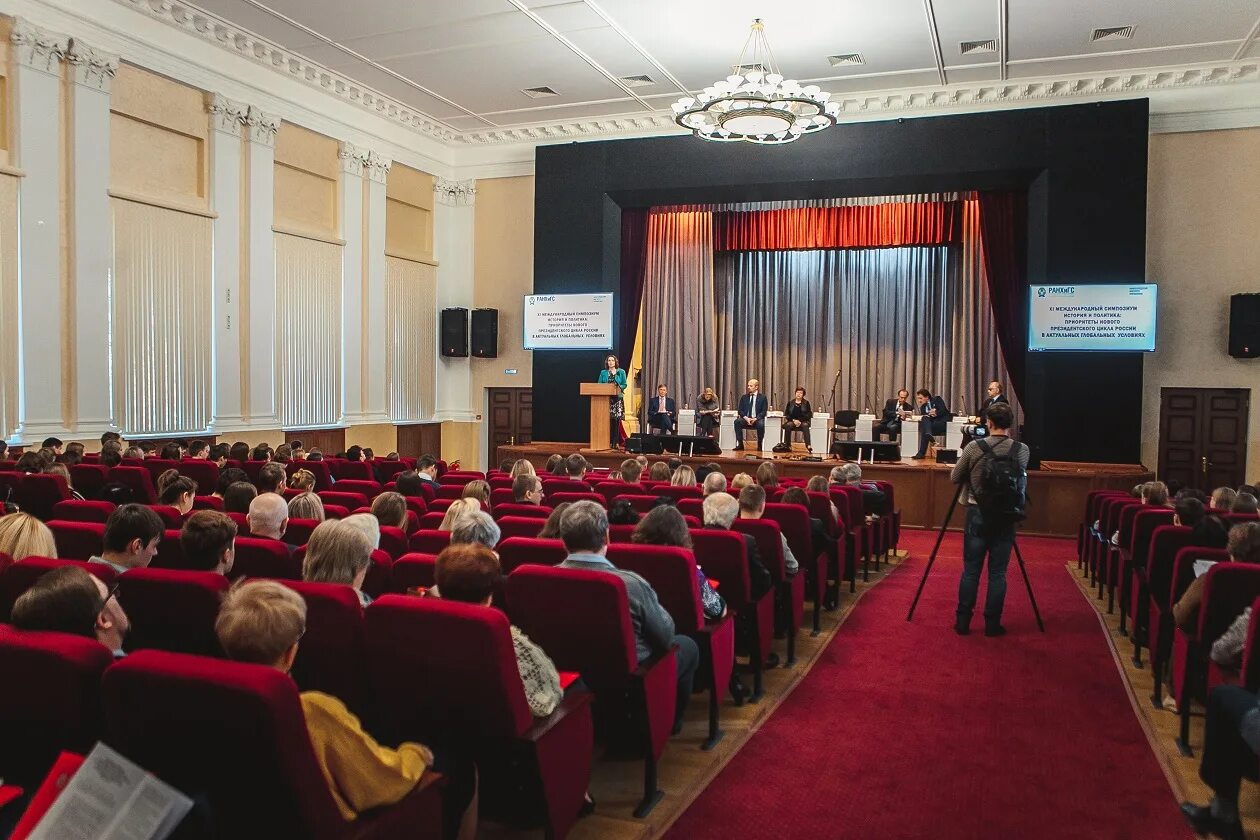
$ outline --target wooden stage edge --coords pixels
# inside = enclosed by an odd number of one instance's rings
[[[1031,535],[1076,537],[1087,493],[1096,489],[1130,489],[1136,484],[1154,479],[1154,474],[1139,465],[1070,463],[1057,462],[1029,472],[1029,510],[1020,532]],[[949,480],[950,466],[906,459],[899,462],[861,464],[864,478],[891,482],[896,489],[896,502],[906,527],[939,528],[953,500],[955,488]],[[828,474],[833,467],[846,461],[830,458],[819,461],[801,461],[766,451],[758,454],[725,450],[720,456],[680,457],[683,462],[693,466],[716,463],[728,479],[741,471],[753,474],[760,463],[773,460],[781,476],[801,478]],[[535,442],[530,444],[499,446],[494,461],[525,458],[541,469],[552,454],[581,453],[593,467],[617,467],[628,455],[618,450],[593,450],[572,442]],[[951,528],[962,527],[962,511],[956,511],[951,519]],[[671,455],[648,456],[650,462],[667,461]]]

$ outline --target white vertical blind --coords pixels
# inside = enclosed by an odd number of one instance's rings
[[[342,292],[343,246],[282,233],[275,234],[276,289],[277,390],[278,412],[283,428],[304,428],[333,425],[342,420]],[[266,304],[252,301],[250,306]]]
[[[397,421],[424,419],[433,414],[435,401],[436,335],[436,269],[431,265],[387,255],[385,284],[386,322],[386,385],[391,419]]]
[[[0,173],[0,311],[7,313],[18,313],[18,178]],[[13,316],[0,318],[0,438],[9,438],[17,424],[18,345],[17,341],[18,319]]]
[[[212,417],[212,221],[206,217],[115,198],[112,202],[114,229],[114,278],[112,300],[113,413],[125,434],[190,432],[207,429]],[[107,313],[83,313],[77,317],[107,317]]]

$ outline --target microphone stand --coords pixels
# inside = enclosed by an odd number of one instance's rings
[[[836,446],[835,433],[836,426],[835,422],[837,398],[836,394],[838,386],[838,381],[842,373],[842,369],[838,369],[834,378],[831,390],[831,415],[832,421],[829,434],[829,453],[838,459],[838,451]]]

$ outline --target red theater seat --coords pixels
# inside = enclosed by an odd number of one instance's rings
[[[154,568],[136,568],[119,576],[119,598],[131,622],[131,628],[126,641],[127,649],[132,651],[147,648],[212,656],[221,655],[221,650],[213,628],[223,596],[229,586],[228,580],[218,573]]]
[[[104,523],[117,506],[111,502],[103,501],[85,501],[72,499],[60,501],[53,506],[52,519],[63,521],[89,522]]]
[[[381,484],[373,480],[365,480],[347,479],[345,480],[338,480],[336,484],[336,491],[346,493],[358,493],[363,495],[369,502],[382,492]]]
[[[409,542],[409,551],[414,552],[432,554],[437,554],[450,544],[450,532],[423,528],[411,535]]]
[[[404,593],[413,588],[430,588],[435,585],[436,555],[411,552],[405,554],[394,562],[391,581],[394,592]]]
[[[108,587],[112,587],[117,576],[113,568],[105,564],[74,560],[30,556],[19,562],[4,566],[0,574],[0,621],[8,621],[13,603],[45,573],[59,567],[67,565],[75,565],[101,579]]]
[[[107,483],[119,483],[128,486],[132,491],[135,502],[152,505],[157,504],[158,500],[150,472],[143,466],[120,466],[109,469],[107,476]]]
[[[302,576],[301,558],[284,543],[277,540],[242,537],[237,537],[235,544],[235,559],[229,575],[233,580],[243,577],[259,577],[286,580],[300,580]]]
[[[197,494],[208,496],[212,494],[217,486],[220,471],[216,464],[206,459],[185,459],[178,463],[177,468],[180,473],[194,481],[197,486]]]
[[[493,515],[497,520],[507,516],[538,518],[545,520],[553,513],[553,508],[549,506],[513,503],[505,503],[493,506]]]
[[[392,526],[380,526],[380,549],[384,551],[393,559],[400,557],[409,550],[409,538],[405,530]]]
[[[375,480],[372,470],[371,465],[363,461],[355,461],[332,459],[327,462],[332,475],[339,485],[343,480],[358,480],[371,481]]]
[[[305,460],[301,461],[292,461],[285,466],[286,472],[290,477],[299,470],[306,469],[314,475],[315,481],[314,488],[317,492],[332,489],[333,484],[328,465],[322,461],[314,461]]]
[[[321,691],[339,698],[358,714],[367,713],[368,682],[365,655],[363,611],[358,593],[350,585],[286,580],[284,584],[302,594],[307,606],[306,631],[302,638],[291,674],[301,689]]]
[[[164,530],[162,538],[159,542],[156,555],[150,565],[154,568],[173,569],[178,570],[187,568],[184,558],[180,537],[182,532],[178,529],[168,528]]]
[[[92,522],[66,522],[54,520],[47,523],[53,534],[58,556],[64,559],[87,560],[94,556],[99,556],[103,549],[104,524]]]
[[[150,650],[137,652],[110,668],[101,684],[107,742],[142,767],[183,790],[196,792],[206,798],[219,837],[254,838],[310,838],[316,840],[364,840],[374,838],[440,837],[441,807],[433,773],[397,805],[371,810],[349,823],[340,816],[311,746],[295,681],[271,667]]]
[[[732,530],[752,535],[756,542],[760,559],[769,572],[780,594],[776,602],[776,624],[787,627],[787,655],[785,666],[795,662],[795,637],[800,627],[803,614],[804,576],[802,572],[790,577],[786,575],[784,555],[782,550],[781,531],[778,523],[764,518],[755,520],[736,518],[732,524]]]
[[[331,491],[319,491],[317,494],[325,504],[339,505],[349,510],[365,507],[369,504],[367,497],[361,493],[355,492],[342,492],[335,490]]]
[[[809,512],[800,505],[772,503],[766,505],[764,517],[777,523],[800,567],[799,575],[808,575],[805,584],[809,590],[813,603],[813,635],[819,635],[821,606],[826,597],[828,564],[827,554],[815,554]]]
[[[52,519],[56,503],[71,499],[70,491],[65,479],[61,475],[47,474],[28,474],[14,488],[12,498],[15,504],[23,511],[31,514],[44,521]]]
[[[770,588],[754,600],[752,590],[748,557],[746,544],[741,533],[714,529],[695,529],[690,532],[696,561],[706,576],[719,582],[719,591],[729,608],[747,630],[739,639],[741,654],[748,656],[754,682],[752,699],[759,699],[763,693],[763,664],[772,651],[774,630],[775,590]]]
[[[211,510],[219,512],[223,512],[223,501],[220,497],[199,495],[194,497],[194,501],[193,506],[194,510]]]
[[[521,565],[530,564],[554,566],[564,561],[568,553],[559,539],[548,539],[515,537],[501,541],[497,547],[503,573],[507,574]]]
[[[501,539],[517,537],[535,538],[544,527],[546,519],[540,517],[522,516],[505,516],[499,519],[497,523],[501,531]]]
[[[553,507],[566,502],[571,504],[582,501],[591,501],[603,507],[607,505],[607,501],[602,494],[591,492],[557,492],[547,496],[547,503]]]
[[[321,524],[319,520],[307,519],[289,519],[283,538],[284,543],[297,546],[304,545],[308,542],[313,531]]]
[[[101,465],[93,463],[80,463],[69,468],[72,486],[86,499],[95,499],[107,482],[108,469]]]
[[[593,741],[589,692],[572,691],[548,718],[535,720],[526,700],[507,619],[500,611],[470,604],[387,594],[367,610],[368,664],[386,730],[393,738],[445,744],[477,761],[481,804],[487,813],[528,825],[542,811],[549,837],[564,837],[575,821],[588,787]]]

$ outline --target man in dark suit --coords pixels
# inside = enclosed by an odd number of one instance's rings
[[[953,418],[943,398],[939,396],[933,396],[927,388],[921,388],[916,392],[917,414],[921,415],[919,426],[919,450],[913,458],[917,460],[926,458],[929,438],[933,436],[944,435],[946,431],[946,424]]]
[[[900,434],[902,417],[914,412],[914,406],[910,403],[908,390],[903,388],[898,391],[895,398],[887,400],[883,409],[881,420],[873,426],[873,436],[875,440],[879,440],[882,434],[888,434],[890,439],[894,439]]]
[[[985,424],[987,417],[987,411],[995,404],[1010,404],[1002,390],[1002,386],[998,381],[994,380],[989,383],[987,387],[987,397],[983,402],[979,414],[976,419],[976,424]]]
[[[743,449],[744,429],[755,428],[756,430],[759,450],[763,449],[764,429],[764,423],[768,408],[766,397],[759,392],[759,380],[749,379],[746,386],[746,394],[741,397],[738,406],[738,416],[735,422],[736,440],[735,450]]]
[[[668,396],[668,387],[663,384],[658,385],[656,397],[652,398],[649,404],[649,424],[653,434],[672,434],[675,430],[676,410],[675,401]]]

